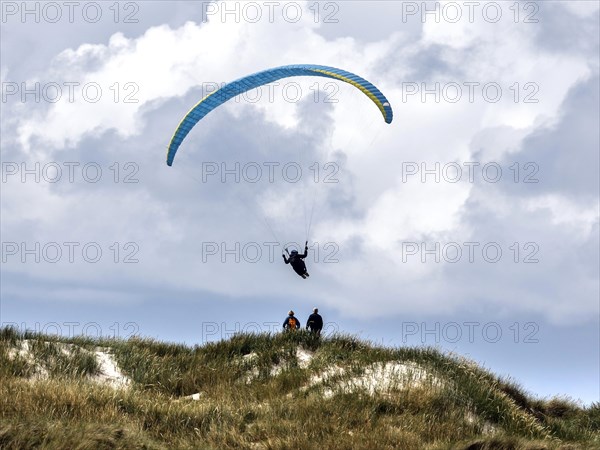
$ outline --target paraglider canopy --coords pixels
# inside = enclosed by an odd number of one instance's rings
[[[232,98],[247,91],[283,78],[297,76],[317,76],[335,79],[351,84],[365,94],[379,109],[386,123],[391,123],[393,118],[393,112],[387,99],[374,85],[359,76],[347,71],[327,66],[304,64],[277,67],[246,76],[224,86],[206,96],[191,109],[184,117],[177,128],[170,142],[167,153],[167,164],[171,166],[178,148],[192,128],[204,117],[210,112]]]

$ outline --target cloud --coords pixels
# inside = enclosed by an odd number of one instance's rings
[[[536,27],[505,21],[496,26],[480,21],[473,24],[427,23],[415,36],[395,30],[377,40],[340,36],[330,37],[307,15],[297,22],[224,22],[214,17],[205,23],[152,26],[136,38],[115,32],[106,43],[85,43],[59,53],[45,73],[38,73],[32,80],[99,84],[104,94],[97,103],[84,102],[81,91],[76,91],[77,100],[26,108],[11,102],[7,106],[14,116],[6,154],[15,161],[99,161],[106,173],[102,184],[4,184],[3,230],[9,240],[94,240],[107,245],[132,241],[140,244],[140,263],[130,266],[110,264],[63,266],[8,264],[6,270],[35,277],[96,282],[102,279],[155,288],[213,293],[243,299],[285,291],[296,277],[279,260],[279,252],[256,263],[240,262],[221,253],[204,260],[206,242],[232,247],[256,242],[267,253],[266,240],[303,241],[308,224],[303,210],[315,201],[316,212],[311,239],[320,242],[320,261],[309,260],[312,278],[301,287],[310,298],[358,317],[381,317],[413,311],[437,313],[483,308],[542,313],[552,320],[585,321],[597,306],[591,300],[598,292],[598,275],[589,270],[597,243],[597,175],[589,169],[597,162],[596,129],[590,117],[598,116],[597,65],[587,49],[565,55],[540,44]],[[164,149],[180,117],[204,95],[203,82],[221,83],[271,66],[309,62],[347,68],[374,82],[387,95],[395,111],[395,122],[387,127],[367,98],[350,86],[340,86],[336,103],[314,102],[313,79],[296,80],[305,94],[299,102],[263,98],[257,104],[235,100],[209,115],[188,137],[172,169],[164,166]],[[337,163],[339,183],[288,183],[279,176],[275,183],[201,182],[203,162],[228,165],[273,162],[281,165],[304,158],[304,163]],[[406,242],[429,245],[453,243],[479,242],[478,252],[487,243],[498,243],[505,253],[501,262],[435,262],[418,254],[403,259]],[[403,162],[427,166],[477,161],[476,182],[402,178]],[[421,89],[455,82],[463,89],[460,101],[405,95],[408,81]],[[513,162],[537,162],[542,182],[534,186],[509,182]],[[136,162],[141,181],[132,187],[110,182],[112,162]],[[480,167],[492,161],[504,169],[500,183],[484,181]],[[495,83],[503,92],[497,103],[485,99],[482,90],[485,83]],[[527,265],[522,262],[530,241],[539,246],[539,263]],[[131,93],[137,103],[114,102],[115,88],[120,95]],[[575,141],[579,150],[567,157],[564,148]],[[521,252],[516,263],[511,246],[517,241]],[[471,102],[466,82],[477,83]],[[569,170],[565,183],[558,168]],[[587,197],[581,202],[575,198],[583,191]],[[12,73],[3,67],[3,80]],[[528,94],[538,102],[525,103]],[[326,256],[340,262],[324,263]],[[125,83],[136,83],[128,92]]]

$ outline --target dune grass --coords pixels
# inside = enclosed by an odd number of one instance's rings
[[[383,348],[347,335],[322,338],[303,332],[275,334],[239,334],[227,340],[195,347],[137,338],[126,340],[75,338],[71,339],[20,333],[11,328],[0,330],[0,449],[130,449],[214,449],[237,448],[270,449],[322,448],[333,449],[585,449],[600,448],[600,404],[584,408],[567,399],[534,399],[513,382],[500,378],[468,360],[429,348]],[[405,364],[427,374],[427,379],[417,383],[403,382],[375,392],[345,387],[350,380],[368,376],[370,368],[387,364]],[[133,382],[128,389],[117,389],[89,380],[100,368],[89,358],[98,347],[109,348],[121,369]],[[296,356],[300,350],[313,355],[307,366],[303,366]],[[336,368],[332,377],[315,382],[315,376]],[[199,392],[199,402],[184,398]],[[26,345],[29,352],[16,351]],[[322,395],[327,388],[332,395]]]

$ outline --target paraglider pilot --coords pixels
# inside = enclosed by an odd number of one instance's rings
[[[285,264],[290,264],[295,272],[305,280],[309,275],[305,263],[303,260],[307,256],[308,246],[308,241],[306,241],[305,246],[305,250],[303,254],[299,254],[295,249],[288,253],[290,258],[286,258],[286,254],[282,254]],[[287,251],[287,247],[285,250]]]

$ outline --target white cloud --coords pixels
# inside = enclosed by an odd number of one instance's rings
[[[568,1],[560,2],[560,6],[564,8],[573,14],[581,18],[586,18],[595,15],[597,16],[598,12],[600,8],[600,3],[594,1],[578,0]]]
[[[352,214],[326,212],[314,224],[314,239],[332,240],[359,254],[344,253],[340,264],[316,265],[307,293],[357,316],[361,314],[363,299],[369,298],[369,314],[375,317],[415,309],[430,312],[465,307],[483,297],[493,305],[502,289],[515,295],[510,306],[557,316],[565,310],[564,301],[543,302],[536,286],[523,281],[509,288],[507,276],[516,276],[514,266],[504,273],[485,268],[473,284],[483,293],[475,294],[472,286],[454,286],[452,272],[442,264],[403,263],[397,256],[401,239],[469,240],[482,219],[469,216],[470,207],[486,217],[500,237],[509,239],[514,212],[551,211],[552,222],[535,213],[517,222],[521,230],[539,227],[548,241],[562,235],[561,227],[566,223],[584,239],[598,219],[597,211],[589,205],[577,205],[565,197],[541,195],[514,206],[510,194],[499,190],[492,193],[468,183],[401,183],[402,162],[465,162],[475,157],[498,158],[517,152],[523,139],[534,130],[561,120],[560,106],[573,86],[594,74],[594,66],[582,56],[556,55],[535,46],[535,28],[504,21],[496,26],[488,23],[426,23],[421,41],[413,42],[398,33],[368,45],[349,37],[329,40],[319,35],[319,28],[308,14],[297,23],[264,21],[257,23],[212,20],[204,24],[189,22],[175,30],[166,26],[152,27],[139,37],[129,38],[117,32],[106,44],[85,44],[57,55],[54,65],[35,79],[100,83],[105,94],[98,103],[61,101],[42,111],[18,112],[20,141],[25,149],[39,142],[46,144],[44,157],[67,154],[92,135],[101,143],[112,131],[134,146],[144,133],[163,137],[166,144],[179,117],[161,116],[161,131],[147,129],[149,116],[158,115],[170,99],[184,97],[205,82],[231,81],[241,75],[284,64],[311,62],[347,68],[374,82],[388,96],[396,112],[393,126],[383,125],[376,109],[358,92],[344,86],[329,118],[330,141],[321,143],[324,150],[341,150],[347,157],[344,182],[352,183]],[[6,187],[12,199],[4,207],[12,216],[2,221],[13,231],[30,219],[48,236],[71,228],[71,217],[77,217],[77,228],[96,236],[127,235],[124,229],[135,231],[136,239],[148,242],[145,263],[126,273],[141,284],[145,279],[175,289],[207,290],[233,296],[258,295],[287,288],[289,278],[273,280],[272,267],[261,264],[203,264],[199,255],[202,239],[216,240],[234,236],[242,240],[256,236],[247,219],[226,223],[215,214],[200,223],[191,199],[163,198],[158,194],[169,187],[165,176],[152,179],[155,184],[119,197],[118,203],[97,193],[88,197],[80,193],[53,191],[34,194],[32,188]],[[426,71],[431,82],[469,81],[481,83],[495,82],[503,88],[500,102],[483,101],[479,93],[475,102],[402,102],[401,74],[420,74]],[[225,105],[233,119],[263,113],[268,121],[292,132],[306,119],[297,104],[262,102],[256,105]],[[279,229],[287,229],[287,210],[298,207],[293,191],[274,186],[265,193],[264,209]],[[139,86],[138,103],[114,102],[110,86],[132,82]],[[538,103],[515,102],[511,89],[517,81],[522,96],[525,82],[539,86]],[[92,280],[119,272],[119,267],[86,268],[77,275]],[[249,206],[235,200],[224,208],[240,211]],[[440,66],[427,73],[427,57]],[[230,132],[222,122],[214,121],[225,137]],[[590,311],[590,302],[581,301],[581,311]],[[311,80],[301,80],[301,85],[308,92]],[[35,267],[34,274],[44,277],[43,268]],[[247,150],[241,142],[239,155]]]
[[[525,202],[526,208],[532,211],[543,210],[550,210],[553,225],[564,225],[568,226],[573,234],[574,239],[584,242],[589,238],[598,222],[600,209],[597,201],[592,204],[581,204],[573,199],[562,195],[552,195],[540,196]]]

